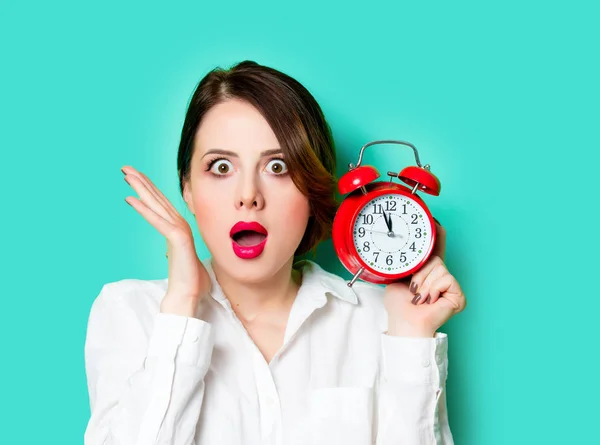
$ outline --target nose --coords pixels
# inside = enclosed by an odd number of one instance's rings
[[[257,183],[257,179],[252,175],[240,175],[245,176],[240,183],[236,201],[236,208],[239,209],[243,208],[261,210],[264,206],[264,197],[260,190],[260,188]]]

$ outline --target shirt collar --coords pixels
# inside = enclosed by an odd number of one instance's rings
[[[358,304],[358,299],[357,295],[352,287],[347,286],[346,281],[340,277],[324,270],[316,263],[306,259],[295,262],[293,267],[302,271],[302,281],[299,293],[306,293],[316,300],[324,304],[329,294],[341,300],[353,304]],[[230,307],[229,302],[225,296],[217,280],[212,267],[212,258],[202,261],[212,281],[212,287],[211,296],[220,303]]]
[[[302,287],[306,286],[312,288],[316,298],[325,297],[329,294],[343,301],[353,304],[357,304],[358,300],[357,296],[353,288],[347,286],[346,282],[340,277],[328,272],[323,269],[316,263],[312,261],[304,259],[294,264],[294,267],[302,270]]]

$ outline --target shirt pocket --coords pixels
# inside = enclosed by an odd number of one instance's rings
[[[333,387],[313,389],[309,391],[309,433],[311,445],[372,445],[373,389],[368,387]]]

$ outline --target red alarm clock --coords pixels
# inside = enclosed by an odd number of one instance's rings
[[[367,143],[361,148],[357,165],[349,164],[349,171],[340,178],[338,185],[339,192],[343,195],[347,194],[337,211],[333,221],[332,234],[333,245],[337,255],[344,266],[354,276],[347,285],[351,287],[359,277],[363,280],[378,284],[389,284],[414,273],[423,266],[432,253],[436,238],[436,231],[434,219],[424,201],[417,194],[418,190],[435,196],[439,195],[441,187],[439,179],[430,171],[430,165],[421,166],[416,146],[408,142],[396,140],[380,140]],[[374,144],[402,144],[413,148],[417,165],[405,167],[400,173],[388,172],[389,181],[374,181],[381,176],[374,166],[361,166],[364,150]],[[411,187],[392,182],[395,177]]]

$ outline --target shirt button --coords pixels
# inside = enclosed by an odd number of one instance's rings
[[[430,366],[430,362],[429,358],[425,357],[424,357],[421,362],[422,366],[424,367],[428,367]]]

